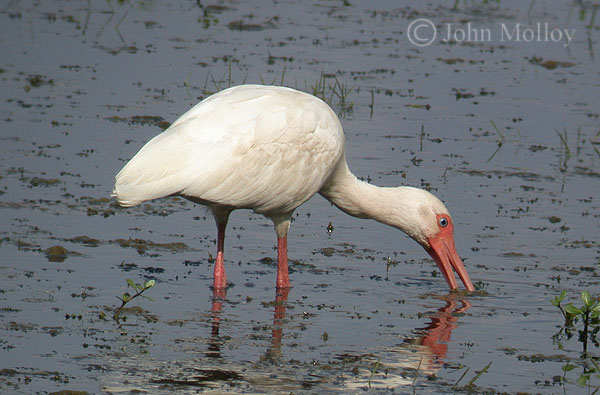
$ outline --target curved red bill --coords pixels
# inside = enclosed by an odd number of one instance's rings
[[[438,266],[451,289],[457,289],[457,283],[454,275],[453,270],[457,273],[468,291],[473,291],[475,290],[461,259],[457,253],[455,248],[453,234],[452,223],[450,222],[447,227],[440,231],[439,234],[429,239],[429,248],[426,249]]]

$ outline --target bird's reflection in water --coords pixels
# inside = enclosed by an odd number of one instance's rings
[[[336,377],[342,379],[347,389],[372,388],[391,388],[406,385],[414,385],[414,375],[433,375],[442,367],[447,354],[452,332],[458,325],[458,320],[472,305],[468,300],[450,294],[437,298],[445,302],[443,306],[432,312],[425,315],[430,321],[425,326],[414,329],[415,335],[407,339],[401,344],[382,350],[371,351],[367,354],[352,356],[344,355],[337,358],[343,360],[352,359],[361,363],[353,369],[351,374],[343,374]],[[274,305],[274,312],[270,347],[260,360],[270,362],[276,362],[282,358],[281,349],[286,317],[286,306],[290,289],[277,289]],[[221,353],[222,340],[219,334],[223,307],[223,303],[226,299],[227,289],[213,290],[212,307],[212,319],[211,336],[205,356],[213,358],[221,358]],[[373,370],[375,363],[378,368]]]
[[[278,359],[281,355],[281,348],[283,332],[283,326],[286,316],[286,305],[290,288],[284,288],[282,289],[277,289],[274,305],[274,314],[271,339],[271,344],[265,355],[264,359],[269,360]],[[213,289],[211,319],[212,317],[211,335],[205,355],[211,358],[217,358],[221,357],[221,351],[222,341],[219,335],[221,320],[221,316],[223,312],[223,304],[227,296],[227,289]]]
[[[264,358],[269,361],[279,359],[281,356],[281,349],[283,332],[283,328],[286,316],[286,305],[290,289],[291,288],[285,288],[281,289],[277,289],[274,307],[273,329],[272,330],[271,346],[267,351]]]
[[[431,353],[431,365],[442,364],[446,356],[452,331],[456,328],[459,316],[471,308],[471,304],[466,300],[455,300],[450,297],[445,299],[446,305],[438,309],[437,312],[428,315],[430,322],[424,327],[416,330],[423,335],[419,339],[419,344],[426,347]],[[458,301],[461,306],[456,306]]]
[[[219,334],[223,304],[227,294],[227,288],[223,289],[213,289],[212,306],[211,319],[212,317],[211,336],[208,345],[208,349],[205,354],[208,357],[213,358],[217,358],[221,357],[221,348],[222,342]]]

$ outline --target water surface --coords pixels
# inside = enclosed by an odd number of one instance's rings
[[[584,288],[598,296],[600,151],[598,47],[600,25],[591,17],[599,5],[593,2],[439,1],[411,6],[386,2],[83,2],[4,2],[0,7],[1,150],[0,163],[0,252],[0,388],[7,393],[44,393],[74,389],[91,393],[228,391],[233,393],[350,392],[440,393],[458,391],[491,361],[493,365],[474,382],[479,391],[549,393],[589,391],[575,384],[585,365],[577,338],[553,340],[563,320],[548,299],[567,289],[569,302]],[[216,229],[205,209],[180,199],[164,199],[129,209],[118,208],[109,198],[116,173],[141,146],[198,101],[213,92],[244,82],[284,85],[323,95],[340,115],[347,137],[348,160],[355,174],[378,185],[411,185],[430,189],[447,204],[455,221],[457,248],[480,291],[474,295],[450,294],[435,266],[419,246],[399,232],[378,223],[348,217],[318,195],[297,210],[290,234],[291,292],[275,294],[275,235],[269,220],[246,211],[234,212],[229,223],[226,255],[228,278],[235,284],[226,294],[213,295],[211,285]],[[574,29],[573,40],[502,40],[500,28],[546,24],[553,29]],[[155,278],[156,285],[146,293],[155,300],[136,300],[119,324],[110,319],[129,278],[137,282]],[[408,40],[407,25],[420,17],[434,22],[440,34],[429,46],[417,47]],[[468,22],[479,33],[490,30],[490,40],[459,35],[444,43],[446,29],[468,29]],[[57,256],[46,253],[54,245],[66,249]],[[592,376],[590,393],[600,385],[600,379]],[[566,373],[561,368],[568,363],[577,367]]]

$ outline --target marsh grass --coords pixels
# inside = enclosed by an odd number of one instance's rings
[[[593,149],[596,153],[599,157],[600,156],[600,152],[596,146],[596,145],[600,145],[600,130],[599,130],[594,139],[591,140],[591,144]]]
[[[351,86],[347,83],[342,81],[334,74],[330,74],[321,72],[317,80],[313,84],[305,81],[303,89],[298,86],[298,81],[294,81],[293,88],[305,91],[322,100],[335,110],[338,115],[343,118],[353,112],[354,102],[349,99],[351,93],[355,91],[355,87]],[[222,73],[220,77],[217,77],[209,70],[205,77],[204,84],[200,89],[204,98],[235,85],[247,83],[248,75],[246,74],[240,82],[235,81],[232,69],[232,59],[229,55],[226,59],[227,65],[227,70]],[[273,77],[268,80],[261,75],[259,77],[261,85],[286,86],[290,86],[290,84],[286,84],[286,68],[284,67],[280,76]],[[183,83],[189,97],[192,98],[191,90],[194,89],[190,81],[192,73],[189,73]],[[370,117],[372,117],[374,109],[374,93],[371,91]]]
[[[565,128],[562,133],[556,130],[558,136],[560,140],[559,153],[559,168],[560,172],[565,173],[568,168],[568,162],[572,155],[569,145],[568,140],[568,134]]]
[[[214,74],[209,70],[206,76],[202,92],[204,96],[208,96],[230,87],[234,85],[232,74],[232,56],[227,56],[225,60],[227,64],[227,70],[223,72],[220,78],[215,78]],[[187,82],[189,79],[189,75],[184,82],[184,86],[189,90],[189,83]],[[246,82],[247,74],[243,80],[240,84],[244,84]]]
[[[354,103],[347,99],[354,89],[354,87],[350,86],[346,83],[341,82],[335,75],[322,72],[314,84],[310,86],[310,89],[304,89],[308,92],[319,98],[335,109],[339,116],[342,117],[352,113]],[[373,106],[374,96],[372,93],[372,101],[371,106]],[[371,116],[373,111],[373,107],[371,107]]]
[[[368,387],[371,388],[371,380],[376,373],[377,373],[377,369],[379,368],[380,364],[380,358],[379,358],[374,365],[374,366],[371,372],[370,373],[368,380]]]
[[[476,374],[472,379],[468,381],[466,385],[461,388],[471,389],[474,385],[477,380],[485,373],[487,372],[492,364],[492,362],[489,362],[486,366],[476,373]],[[455,388],[460,388],[462,387],[458,387],[459,382],[466,376],[470,369],[467,367],[465,371],[461,376],[456,382],[454,385]]]
[[[499,137],[499,139],[495,142],[497,143],[497,147],[496,149],[488,159],[485,163],[489,163],[501,149],[505,141],[505,137],[504,136],[500,131],[493,120],[490,120],[490,122],[494,128]]]

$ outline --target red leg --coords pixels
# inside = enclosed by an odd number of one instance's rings
[[[289,279],[288,267],[287,246],[287,236],[276,239],[278,242],[278,254],[277,275],[276,288],[287,288],[291,287]]]
[[[214,270],[214,278],[213,289],[223,289],[227,287],[227,279],[224,264],[224,244],[226,223],[218,222],[217,225],[218,230],[217,245],[217,256],[215,265]]]

